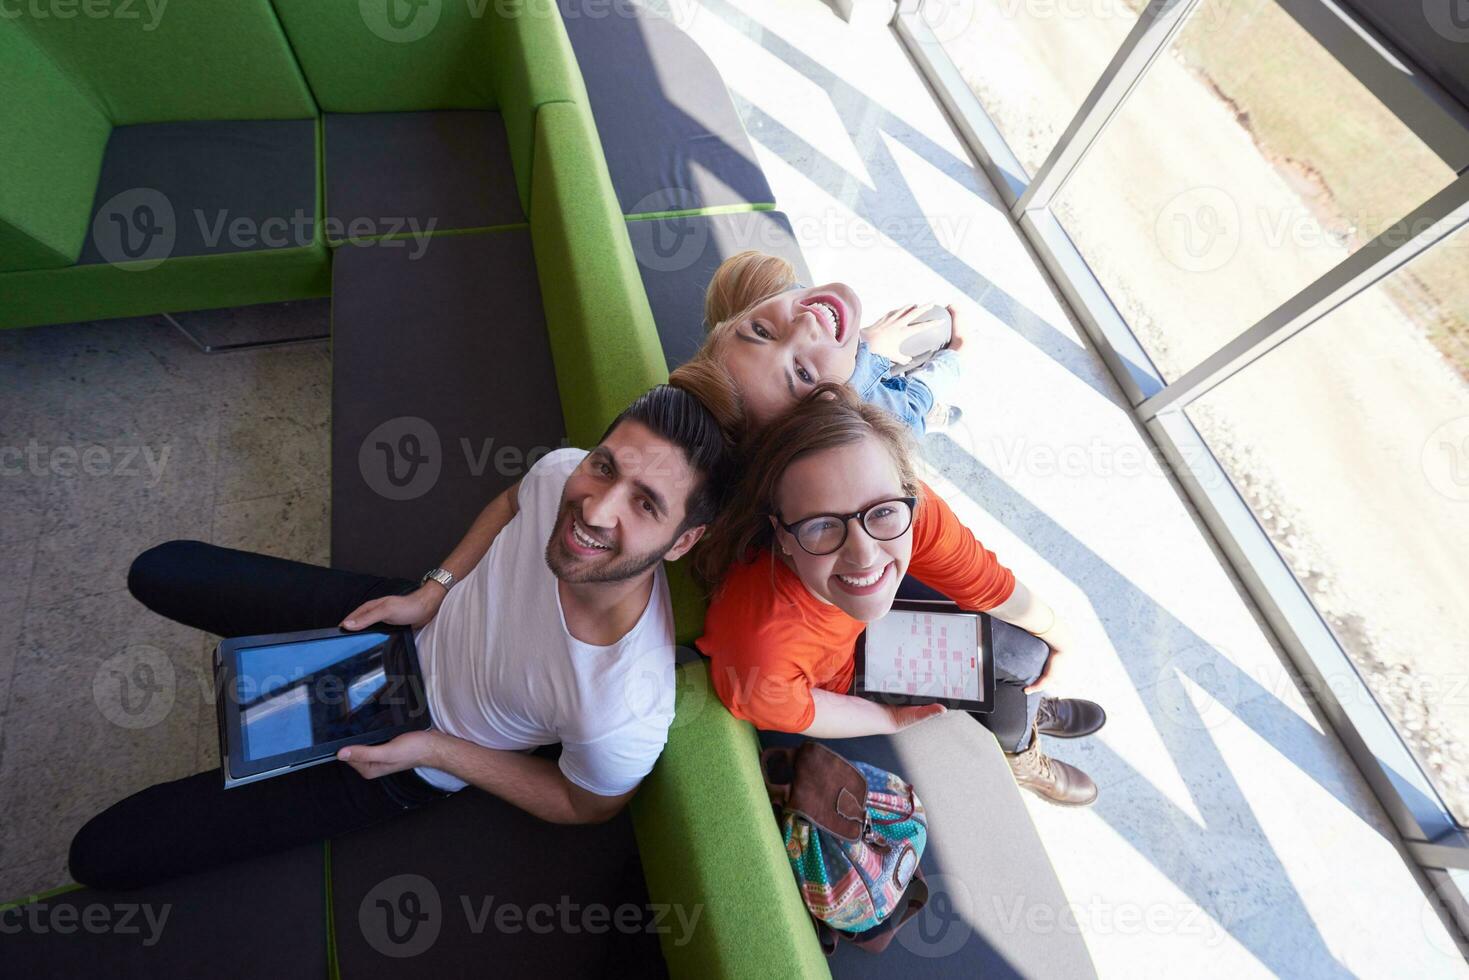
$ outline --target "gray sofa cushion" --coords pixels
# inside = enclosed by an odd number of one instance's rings
[[[775,199],[719,73],[702,49],[671,21],[645,11],[628,0],[559,0],[565,24],[587,87],[590,104],[622,212],[630,215],[738,204],[771,204]]]
[[[451,552],[486,504],[525,472],[533,459],[564,444],[565,430],[528,229],[413,241],[346,245],[336,251],[333,270],[332,499],[332,563],[338,566],[415,580]]]

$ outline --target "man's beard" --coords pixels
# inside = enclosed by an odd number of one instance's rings
[[[625,581],[640,575],[657,564],[672,546],[677,534],[661,547],[650,552],[632,556],[622,556],[605,564],[599,562],[591,567],[579,567],[581,560],[567,552],[563,537],[565,529],[563,522],[568,522],[575,516],[569,507],[564,508],[545,550],[545,562],[557,578],[569,584],[611,583]]]

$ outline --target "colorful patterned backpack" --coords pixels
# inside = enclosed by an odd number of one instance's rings
[[[807,741],[796,748],[770,747],[761,753],[762,772],[781,828],[786,851],[825,952],[830,956],[839,937],[873,953],[884,950],[900,927],[922,909],[929,893],[918,867],[927,839],[927,817],[911,786],[892,773],[846,759],[816,741]]]

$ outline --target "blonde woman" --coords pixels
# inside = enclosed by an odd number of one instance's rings
[[[958,382],[965,335],[961,318],[953,306],[947,308],[954,328],[951,342],[910,372],[904,372],[903,340],[921,327],[913,321],[923,312],[919,305],[892,311],[871,327],[861,329],[862,306],[853,288],[841,282],[809,287],[798,284],[793,267],[781,257],[748,250],[722,262],[706,292],[705,317],[710,332],[696,355],[674,372],[671,382],[707,398],[735,441],[778,418],[824,381],[849,383],[861,398],[894,414],[920,437],[958,412],[946,405]]]

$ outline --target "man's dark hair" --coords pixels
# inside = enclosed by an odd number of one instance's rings
[[[655,434],[680,448],[690,466],[698,474],[698,482],[687,495],[686,514],[678,533],[697,525],[710,523],[719,512],[729,480],[731,453],[721,428],[713,415],[696,396],[686,391],[666,384],[656,386],[641,395],[617,416],[601,437],[603,442],[624,421],[637,421]]]

